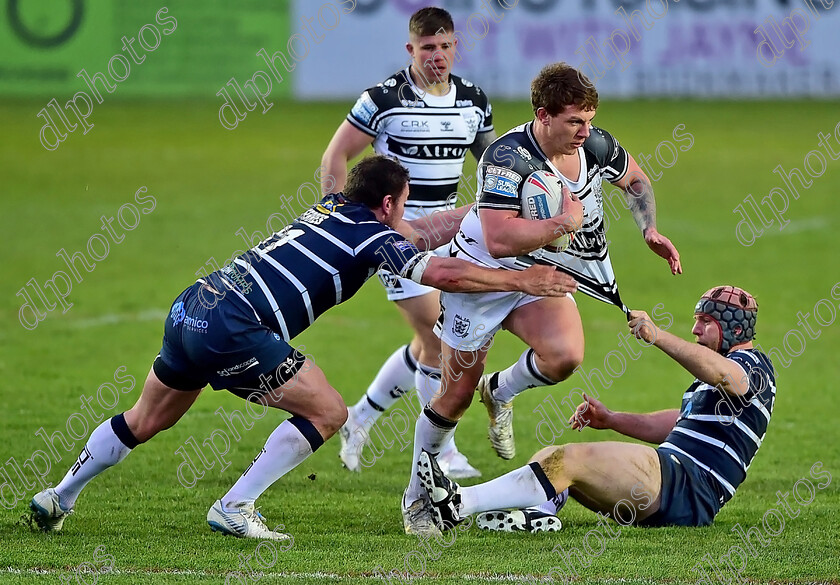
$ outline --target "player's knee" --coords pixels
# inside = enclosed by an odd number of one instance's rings
[[[541,463],[554,455],[562,450],[563,446],[558,445],[554,445],[545,447],[533,455],[529,461],[529,463],[535,462],[537,463]]]
[[[583,348],[576,348],[564,347],[552,353],[547,360],[547,371],[542,373],[549,378],[558,382],[567,379],[583,361]]]
[[[340,395],[337,392],[333,391],[331,396],[319,400],[319,409],[310,419],[313,424],[324,434],[326,439],[332,436],[343,426],[347,419],[348,414],[347,407]]]

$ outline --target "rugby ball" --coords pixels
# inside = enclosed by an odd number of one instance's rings
[[[522,217],[526,219],[535,220],[547,219],[564,213],[563,208],[562,183],[556,175],[547,171],[540,170],[532,173],[525,179],[521,191]],[[563,251],[571,244],[573,237],[573,231],[561,235],[543,248],[553,252]]]

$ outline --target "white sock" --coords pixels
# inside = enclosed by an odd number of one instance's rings
[[[405,497],[405,503],[410,504],[421,497],[423,489],[417,474],[418,469],[417,462],[420,454],[424,449],[436,456],[440,453],[442,446],[449,442],[455,431],[457,422],[446,419],[435,412],[427,405],[418,418],[415,428],[414,446],[411,473]]]
[[[61,507],[66,510],[73,507],[82,489],[95,477],[110,467],[115,465],[122,461],[138,443],[128,428],[124,420],[123,413],[108,420],[102,422],[92,433],[76,461],[55,489],[59,497]],[[117,428],[122,439],[117,435]],[[130,443],[130,447],[124,443]]]
[[[310,456],[324,441],[308,420],[296,416],[281,423],[268,438],[264,447],[256,456],[250,465],[226,494],[221,499],[224,508],[238,508],[243,502],[252,504],[271,485]],[[317,436],[312,435],[313,431]]]
[[[559,493],[553,498],[536,507],[541,511],[555,515],[564,507],[569,495],[569,489],[567,488]]]
[[[441,389],[441,370],[437,368],[432,368],[426,365],[418,363],[414,378],[414,382],[421,405],[421,410],[432,401]],[[443,456],[458,451],[453,434],[452,438],[441,447],[440,455]]]
[[[508,368],[498,373],[497,378],[497,386],[493,391],[493,396],[498,400],[506,403],[512,401],[515,396],[527,389],[539,386],[550,386],[556,383],[540,372],[535,361],[535,352],[530,348],[522,353],[517,362]]]
[[[460,513],[462,517],[489,510],[504,509],[517,509],[536,506],[545,502],[555,496],[556,492],[538,463],[531,463],[488,482],[469,487],[461,487],[461,504]]]
[[[405,345],[396,350],[385,362],[368,388],[365,394],[354,406],[349,409],[349,414],[357,424],[363,427],[366,431],[373,427],[376,420],[405,394],[414,387],[414,377],[416,366],[416,361],[409,350],[409,346]]]

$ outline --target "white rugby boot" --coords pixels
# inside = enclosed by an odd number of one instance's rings
[[[513,432],[513,401],[505,403],[495,399],[492,394],[491,381],[492,374],[481,376],[477,388],[481,401],[485,406],[489,415],[488,432],[488,437],[493,448],[500,458],[509,460],[515,457],[516,451]]]
[[[240,538],[249,538],[273,540],[289,540],[293,537],[286,534],[270,530],[265,523],[265,519],[255,508],[253,503],[245,503],[235,504],[236,508],[230,512],[223,507],[221,500],[217,500],[211,507],[207,515],[207,521],[212,531],[234,536]]]
[[[31,512],[30,517],[43,532],[53,532],[61,530],[63,523],[67,516],[73,513],[73,509],[65,510],[60,504],[58,495],[53,488],[49,488],[40,492],[34,496],[30,503]]]
[[[407,505],[404,492],[401,502],[401,509],[403,518],[404,528],[406,534],[428,537],[440,535],[440,531],[433,518],[434,512],[430,502],[425,494],[420,498]]]

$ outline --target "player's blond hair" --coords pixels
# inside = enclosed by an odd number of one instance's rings
[[[599,104],[598,94],[594,87],[585,74],[563,62],[545,66],[533,80],[531,86],[531,101],[535,114],[541,106],[552,116],[559,114],[567,105],[574,105],[583,110],[596,110]]]

